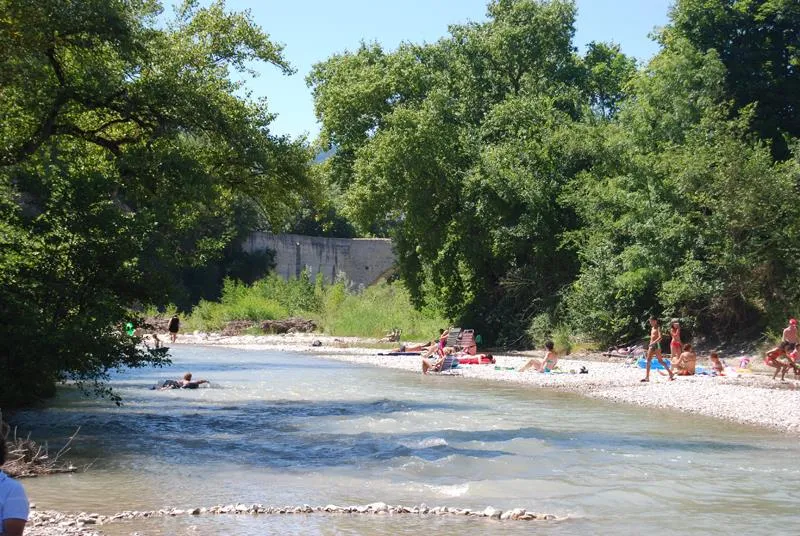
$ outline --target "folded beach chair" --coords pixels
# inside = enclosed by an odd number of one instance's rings
[[[468,329],[466,330],[462,330],[460,336],[459,346],[458,350],[473,355],[477,352],[477,346],[474,334],[474,330]]]
[[[448,347],[452,347],[458,350],[460,341],[461,333],[462,332],[461,328],[455,327],[450,327],[448,333],[448,337],[445,346]]]

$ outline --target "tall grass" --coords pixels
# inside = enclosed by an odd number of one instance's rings
[[[231,280],[225,282],[220,302],[202,301],[195,306],[190,314],[183,317],[182,326],[185,330],[220,331],[228,321],[241,320],[259,321],[281,319],[297,316],[313,320],[329,335],[341,336],[380,337],[393,328],[402,329],[402,340],[422,340],[434,338],[439,327],[446,327],[447,321],[418,311],[412,307],[408,292],[401,284],[381,282],[360,292],[352,292],[341,282],[326,286],[321,277],[313,281],[304,273],[299,279],[284,280],[274,275],[248,286]]]
[[[446,327],[447,321],[439,317],[432,317],[415,310],[411,304],[407,290],[399,284],[380,283],[370,287],[358,294],[347,293],[341,283],[329,287],[326,294],[325,307],[321,318],[325,332],[335,335],[380,337],[393,328],[402,329],[402,340],[422,340],[435,338],[439,328]]]

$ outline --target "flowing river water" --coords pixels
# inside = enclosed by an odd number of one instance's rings
[[[243,502],[276,505],[352,505],[380,501],[392,504],[506,509],[517,507],[569,517],[559,522],[497,521],[458,517],[311,515],[261,516],[211,516],[150,519],[105,525],[107,535],[138,534],[479,534],[501,530],[505,534],[562,534],[785,533],[800,523],[800,449],[795,436],[705,418],[608,403],[563,393],[443,376],[427,376],[278,352],[177,346],[171,368],[132,370],[114,376],[113,386],[126,400],[121,408],[65,390],[46,408],[21,412],[15,417],[36,437],[62,443],[80,425],[80,432],[67,458],[77,464],[93,463],[86,472],[23,481],[38,508],[111,514],[122,510],[196,507]],[[147,389],[160,380],[180,376],[185,370],[212,381],[211,388],[159,392]]]

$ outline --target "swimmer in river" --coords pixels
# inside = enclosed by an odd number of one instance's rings
[[[208,380],[203,379],[195,380],[192,379],[192,373],[186,372],[181,380],[165,380],[157,390],[182,389],[195,389],[205,383],[209,383]]]

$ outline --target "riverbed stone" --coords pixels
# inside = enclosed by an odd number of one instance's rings
[[[376,503],[371,503],[367,505],[368,510],[374,511],[375,512],[379,512],[383,511],[384,512],[388,511],[388,507],[386,503],[382,502],[374,502]]]
[[[494,518],[499,519],[502,515],[502,510],[498,510],[490,506],[483,511],[482,515],[485,517]]]

